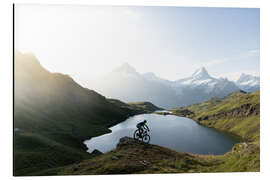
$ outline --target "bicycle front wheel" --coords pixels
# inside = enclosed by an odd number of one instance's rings
[[[146,135],[144,135],[142,139],[144,141],[142,142],[149,143],[150,141],[150,137],[147,133]]]

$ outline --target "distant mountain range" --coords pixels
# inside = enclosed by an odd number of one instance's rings
[[[236,82],[237,86],[241,89],[247,92],[253,92],[260,89],[260,78],[259,76],[255,76],[242,73],[240,77]]]
[[[168,80],[161,78],[150,72],[143,74],[138,73],[135,68],[126,63],[125,63],[97,81],[93,87],[97,91],[102,94],[111,98],[116,98],[126,102],[143,101],[149,101],[160,107],[167,108],[171,108],[189,105],[202,102],[214,97],[223,97],[240,89],[248,92],[252,92],[259,89],[259,77],[243,74],[241,76],[236,82],[231,81],[226,78],[215,78],[209,75],[206,69],[203,67],[197,70],[189,77],[173,81]]]

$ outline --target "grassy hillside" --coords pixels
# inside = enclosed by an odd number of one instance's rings
[[[246,93],[242,91],[239,91],[224,98],[214,98],[201,104],[197,104],[181,108],[173,109],[173,113],[180,116],[185,116],[191,118],[195,120],[199,123],[203,125],[236,135],[242,138],[242,143],[238,144],[234,146],[231,152],[225,155],[227,162],[223,164],[224,168],[232,169],[233,170],[237,169],[241,166],[247,169],[252,169],[255,171],[259,171],[260,159],[260,90],[252,93]],[[242,152],[237,157],[234,152]]]
[[[153,112],[157,110],[162,110],[162,108],[156,106],[150,102],[138,102],[124,103],[118,100],[114,99],[108,99],[108,101],[120,107],[125,108],[128,110],[139,111],[145,110],[144,111],[146,112],[144,113],[149,113]]]
[[[141,108],[132,109],[131,105],[128,109],[111,102],[101,95],[91,90],[82,87],[67,75],[56,73],[51,73],[42,67],[34,55],[15,52],[15,67],[14,76],[15,80],[14,93],[14,166],[14,175],[29,175],[38,171],[54,168],[79,161],[91,157],[86,151],[86,147],[81,143],[86,139],[110,132],[108,127],[124,120],[129,116],[140,113],[148,112],[148,110]]]
[[[116,149],[108,153],[91,158],[75,164],[63,167],[59,171],[59,175],[63,174],[66,175],[77,175],[100,174],[134,174],[157,173],[188,173],[211,172],[236,172],[259,171],[259,164],[256,159],[249,159],[251,153],[252,155],[254,148],[242,143],[236,146],[238,149],[221,156],[203,155],[198,155],[175,151],[171,149],[155,145],[147,144],[126,137],[121,139]],[[254,164],[257,166],[250,166],[250,164]],[[245,164],[250,161],[251,163]]]
[[[158,110],[164,110],[161,108],[156,106],[150,102],[138,102],[134,103],[128,103],[132,108],[133,110],[133,108],[136,109],[145,109],[149,112],[152,112]]]
[[[129,111],[131,110],[140,112],[140,111],[144,110],[145,112],[143,113],[150,113],[158,110],[162,110],[162,108],[156,106],[150,102],[136,102],[128,103],[124,103],[118,100],[114,99],[108,99],[108,101],[120,107],[128,110]]]
[[[201,104],[197,104],[181,108],[173,109],[173,113],[180,116],[186,116],[191,118],[195,120],[201,124],[206,126],[215,128],[224,131],[232,133],[241,137],[246,140],[256,142],[258,145],[259,141],[260,129],[260,91],[253,92],[248,94],[242,91],[239,91],[224,98],[214,98]]]

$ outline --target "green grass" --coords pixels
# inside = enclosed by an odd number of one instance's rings
[[[150,102],[138,102],[124,103],[116,99],[108,99],[108,101],[122,108],[124,108],[130,110],[137,111],[137,113],[149,113],[153,112],[157,110],[162,110],[162,108],[156,106]]]
[[[190,173],[213,172],[248,172],[259,171],[259,153],[255,153],[258,151],[257,146],[249,144],[246,146],[241,143],[236,145],[233,151],[226,154],[217,156],[209,155],[199,155],[174,151],[174,150],[167,148],[149,144],[133,142],[116,148],[116,149],[108,153],[77,163],[68,166],[62,167],[58,174],[61,175],[73,175],[106,174],[148,174],[171,173]],[[112,159],[112,157],[117,157],[117,159]]]
[[[70,136],[65,138],[70,138],[65,142],[60,141],[52,138],[46,134],[40,134],[34,133],[34,134],[26,132],[15,133],[14,140],[14,148],[15,152],[14,167],[14,175],[19,176],[24,175],[22,176],[29,175],[35,171],[39,171],[43,169],[47,169],[68,164],[77,162],[81,160],[89,158],[89,154],[84,151],[86,147],[82,147],[82,143],[76,138]]]
[[[248,94],[239,92],[232,94],[227,97],[223,98],[215,98],[203,103],[175,109],[172,110],[175,115],[184,116],[183,114],[179,114],[178,111],[189,110],[194,114],[187,116],[199,122],[200,124],[238,135],[245,139],[254,141],[259,140],[260,120],[260,92],[258,91],[253,93]]]
[[[71,175],[104,174],[112,174],[153,173],[185,172],[192,169],[201,169],[205,165],[211,165],[207,161],[202,158],[193,156],[186,153],[181,153],[170,149],[148,144],[135,143],[120,147],[115,150],[106,154],[87,160],[83,161],[79,163],[64,167],[58,174]],[[112,159],[113,156],[118,157],[117,161]]]
[[[157,110],[162,110],[162,108],[156,106],[150,102],[137,102],[133,103],[128,103],[132,108],[133,109],[144,109],[148,111],[148,113],[151,112],[153,112]]]

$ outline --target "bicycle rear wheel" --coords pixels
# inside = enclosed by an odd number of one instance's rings
[[[140,138],[139,134],[140,134],[138,129],[136,130],[135,131],[133,136],[135,140],[136,139],[139,140]]]

